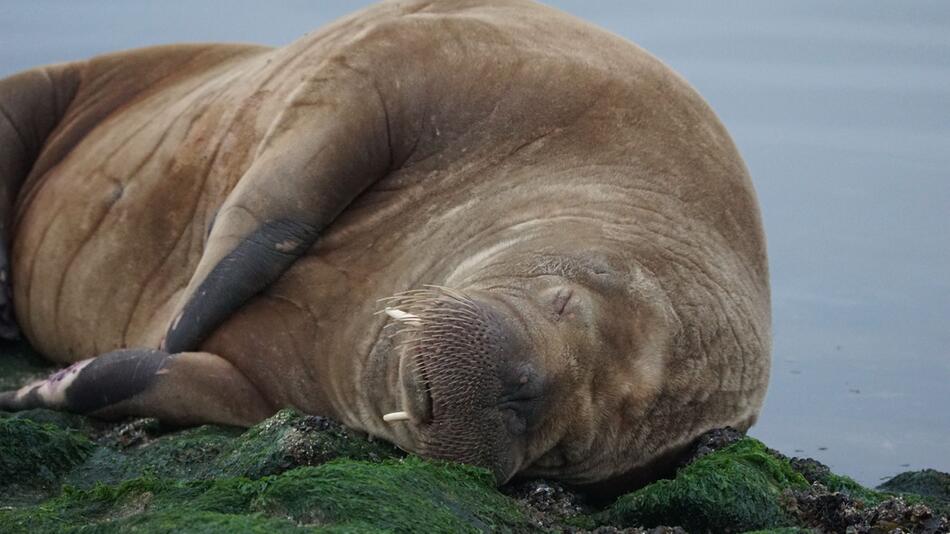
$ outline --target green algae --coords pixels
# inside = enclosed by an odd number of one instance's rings
[[[55,411],[47,409],[32,409],[28,410],[6,414],[0,411],[0,416],[5,416],[12,419],[27,420],[43,424],[49,424],[64,430],[73,430],[84,433],[89,433],[93,431],[93,425],[89,418],[79,415],[66,412]]]
[[[925,470],[904,472],[879,485],[877,489],[884,492],[888,495],[898,495],[904,498],[909,504],[923,504],[929,507],[937,514],[950,517],[950,474],[930,469]]]
[[[498,492],[488,471],[407,456],[384,442],[372,442],[326,419],[284,410],[249,430],[211,425],[175,431],[145,418],[115,425],[45,409],[0,416],[0,532],[198,532],[537,531],[528,506]],[[622,497],[604,511],[555,518],[544,515],[550,528],[647,527],[678,524],[693,532],[804,533],[792,503],[798,491],[837,491],[871,506],[889,499],[893,494],[871,490],[812,461],[787,461],[752,438],[745,438],[682,467],[674,480],[661,480]],[[946,479],[907,476],[897,481],[914,480],[920,492]],[[906,501],[930,504],[934,497],[908,496]]]
[[[950,474],[930,469],[904,472],[879,485],[877,489],[892,493],[913,494],[929,498],[945,505],[950,505]]]
[[[144,532],[168,532],[186,528],[190,531],[294,531],[332,528],[337,531],[387,530],[397,532],[423,531],[436,532],[510,531],[529,529],[531,524],[514,504],[495,490],[493,477],[487,471],[466,466],[408,458],[377,463],[340,459],[317,467],[302,467],[255,480],[239,477],[211,480],[179,481],[146,476],[114,486],[100,485],[88,490],[66,488],[61,495],[40,505],[0,512],[0,532],[68,532],[80,529],[96,532],[124,531],[134,527]]]
[[[114,484],[141,476],[152,474],[174,479],[189,480],[212,478],[220,473],[214,467],[214,461],[229,449],[240,436],[240,429],[210,426],[202,426],[183,430],[154,439],[142,445],[122,450],[108,446],[100,446],[91,454],[86,462],[78,467],[65,479],[66,483],[81,488],[89,488],[98,483]]]
[[[745,438],[738,442],[701,458],[680,470],[675,479],[659,481],[621,498],[597,518],[602,522],[614,525],[650,527],[673,524],[679,525],[691,532],[738,532],[795,525],[794,520],[788,516],[782,504],[782,493],[789,489],[808,489],[808,482],[785,461],[771,455],[763,444],[751,438]]]
[[[853,499],[859,500],[868,505],[875,505],[889,498],[890,495],[870,489],[866,488],[847,476],[838,475],[833,473],[829,473],[816,480],[831,492],[839,492]]]
[[[150,437],[134,447],[122,447],[109,435],[97,436],[98,448],[90,443],[82,462],[61,477],[63,482],[79,488],[89,488],[98,483],[114,484],[148,474],[183,480],[196,480],[229,477],[258,478],[306,465],[318,465],[336,458],[360,459],[373,461],[404,456],[402,452],[385,442],[371,442],[338,425],[323,418],[305,416],[288,408],[250,429],[206,425]],[[39,421],[53,433],[69,435],[68,429],[79,429],[89,434],[96,434],[95,425],[84,417],[45,410],[31,410],[0,419],[12,427],[25,426],[32,429]],[[20,448],[14,443],[11,450]]]
[[[64,476],[87,459],[95,447],[93,443],[77,432],[62,429],[48,423],[44,424],[24,419],[0,418],[0,502],[22,503],[40,498],[57,489]]]
[[[374,461],[400,457],[404,454],[388,443],[379,441],[372,442],[361,437],[339,425],[324,418],[303,415],[288,409],[280,412],[244,433],[214,460],[209,471],[215,476],[243,476],[253,478],[279,473],[292,467],[308,465],[318,465],[337,458],[347,458]]]
[[[0,532],[123,532],[127,531],[268,532],[312,531],[363,532],[370,530],[453,532],[528,529],[531,525],[515,503],[497,491],[490,472],[461,465],[425,461],[415,457],[395,459],[404,455],[388,444],[365,440],[334,423],[285,410],[250,430],[205,426],[145,438],[141,444],[126,448],[115,446],[113,435],[97,432],[95,424],[43,410],[0,417],[0,448],[4,452],[0,470],[4,480],[31,480],[29,492],[19,483],[0,495]],[[72,428],[83,428],[89,438]]]
[[[525,518],[515,504],[496,490],[493,476],[486,470],[455,464],[424,461],[414,456],[401,461],[389,461],[378,464],[343,461],[334,462],[315,468],[302,468],[288,472],[273,481],[253,502],[254,507],[269,514],[290,517],[303,524],[321,524],[360,521],[396,531],[424,530],[446,532],[510,529],[527,524]]]
[[[908,504],[924,504],[938,514],[950,516],[950,475],[933,470],[903,473],[879,486],[877,490],[864,487],[849,477],[828,472],[818,477],[816,481],[832,492],[839,492],[855,500],[862,502],[864,506],[875,506],[896,496],[901,496]]]

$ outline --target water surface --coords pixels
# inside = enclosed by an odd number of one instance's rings
[[[771,260],[775,335],[773,375],[765,409],[752,433],[785,453],[812,456],[870,486],[902,470],[932,467],[950,472],[950,149],[950,2],[729,2],[636,2],[619,0],[552,3],[641,44],[685,76],[710,102],[733,135],[750,169],[762,203]],[[76,59],[117,49],[180,41],[285,43],[367,2],[317,1],[218,1],[0,0],[0,76],[43,63]]]

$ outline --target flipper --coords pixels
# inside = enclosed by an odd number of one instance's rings
[[[250,167],[217,213],[201,259],[185,291],[161,347],[172,353],[198,349],[201,341],[240,306],[275,280],[314,243],[320,233],[363,191],[386,174],[391,166],[388,117],[382,97],[371,82],[364,75],[339,64],[331,64],[318,80],[305,82],[297,89],[283,114],[276,119]]]
[[[0,393],[0,410],[13,411],[36,408],[56,409],[108,419],[135,416],[155,417],[170,424],[191,425],[210,423],[250,426],[271,415],[275,410],[241,372],[224,359],[209,353],[190,353],[172,354],[150,349],[116,351],[78,362],[49,376],[15,390]]]

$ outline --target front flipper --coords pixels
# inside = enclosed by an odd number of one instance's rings
[[[327,75],[299,87],[284,113],[276,120],[249,170],[245,173],[218,212],[201,259],[185,291],[163,342],[162,348],[171,353],[197,349],[203,339],[245,302],[275,280],[314,243],[319,233],[363,191],[386,174],[391,166],[388,117],[381,97],[374,85],[361,74],[338,65],[327,67]]]
[[[184,353],[172,355],[161,351],[148,349],[113,351],[92,359],[80,361],[47,377],[16,390],[0,393],[0,410],[13,411],[36,408],[48,408],[73,412],[109,419],[131,416],[155,417],[170,424],[191,425],[214,423],[241,426],[250,426],[271,415],[274,409],[240,371],[223,359],[210,353]]]

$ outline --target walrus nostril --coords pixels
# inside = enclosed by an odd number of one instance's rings
[[[501,380],[502,388],[502,392],[499,398],[499,404],[503,404],[511,402],[528,401],[539,398],[543,394],[544,386],[544,381],[540,373],[536,370],[535,366],[528,363],[523,363],[510,370],[502,370]]]

